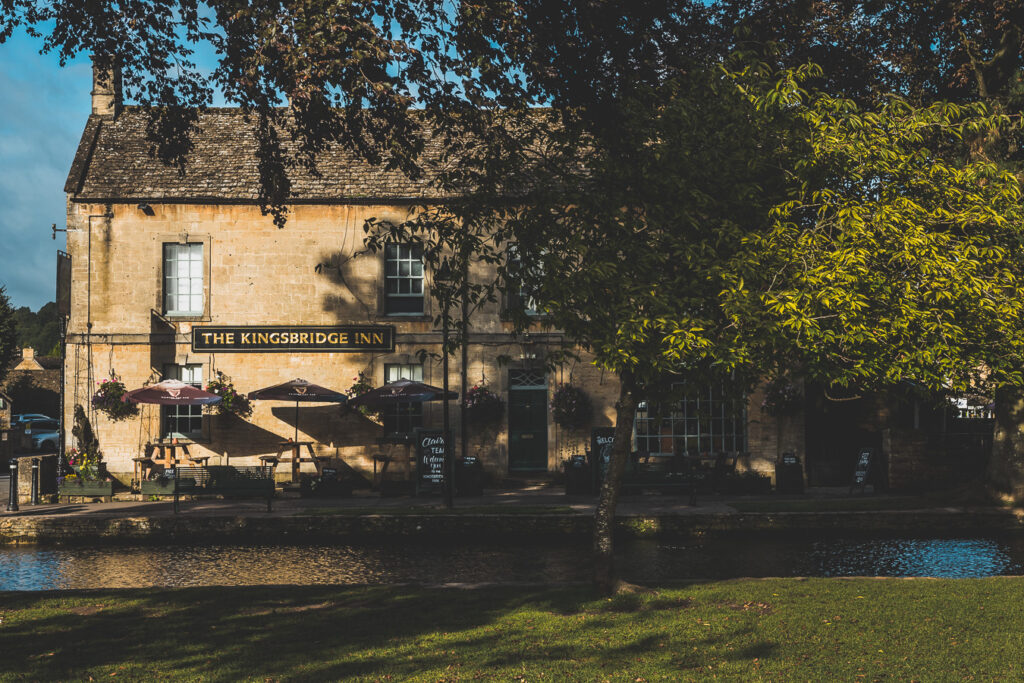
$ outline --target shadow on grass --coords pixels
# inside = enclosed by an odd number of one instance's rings
[[[574,662],[585,661],[597,667],[635,661],[651,652],[667,667],[680,657],[664,648],[666,628],[690,602],[656,597],[626,602],[638,615],[623,612],[624,603],[609,603],[585,587],[529,588],[510,586],[475,589],[423,589],[412,587],[327,587],[262,586],[119,591],[115,590],[0,594],[0,677],[46,680],[95,677],[150,678],[158,675],[209,680],[232,680],[257,677],[272,678],[350,679],[356,676],[410,678],[427,672],[491,672],[528,664],[572,673]],[[728,633],[703,636],[701,647],[720,642]],[[765,643],[754,656],[767,656],[772,646]],[[684,669],[697,660],[687,654]],[[740,634],[738,621],[732,635]]]

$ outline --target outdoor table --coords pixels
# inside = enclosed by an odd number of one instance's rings
[[[148,478],[156,464],[153,459],[148,456],[142,456],[133,458],[134,465],[133,478],[133,484],[138,484],[140,487],[142,481]]]
[[[286,441],[280,443],[276,456],[275,468],[277,463],[291,463],[291,481],[296,484],[299,480],[299,470],[301,462],[312,462],[316,468],[317,476],[322,476],[323,463],[331,459],[327,456],[317,456],[313,449],[311,441]],[[301,457],[301,449],[304,445],[309,453],[309,457]],[[291,458],[282,457],[286,449],[291,451]]]
[[[378,446],[384,446],[388,447],[387,453],[379,453],[374,455],[374,480],[377,484],[377,463],[382,463],[380,478],[382,480],[391,463],[396,462],[403,463],[401,475],[406,479],[410,478],[412,471],[412,465],[414,461],[414,456],[411,449],[413,445],[412,435],[396,433],[375,439]],[[396,455],[394,451],[396,446],[404,447],[405,456]]]
[[[167,468],[175,467],[180,464],[205,466],[209,456],[191,456],[186,443],[162,442],[152,442],[146,444],[143,456],[133,458],[134,466],[134,482],[140,483],[149,477],[157,465]]]
[[[153,442],[146,445],[146,451],[147,457],[151,458],[155,464],[158,464],[168,468],[172,467],[180,463],[185,464],[192,464],[191,457],[186,443],[163,442]],[[152,455],[153,451],[159,451],[159,457],[153,457]],[[178,454],[178,449],[181,449],[181,458]]]

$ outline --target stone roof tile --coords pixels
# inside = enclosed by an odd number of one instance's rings
[[[151,152],[153,145],[147,137],[148,112],[127,106],[116,118],[90,116],[64,188],[78,200],[132,201],[148,199],[252,201],[259,195],[259,177],[256,150],[255,119],[238,109],[225,108],[208,110],[200,114],[197,131],[193,136],[194,147],[187,157],[183,172],[157,159]],[[288,169],[294,201],[309,201],[427,199],[435,196],[425,178],[413,180],[400,171],[372,165],[338,144],[318,155],[316,175],[300,167]]]

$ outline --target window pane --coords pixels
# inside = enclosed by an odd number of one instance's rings
[[[388,244],[385,253],[386,258],[385,269],[385,312],[393,314],[409,314],[422,313],[423,307],[422,264],[420,259],[421,247],[404,244]]]
[[[202,314],[203,309],[203,247],[201,243],[192,243],[185,245],[174,243],[163,244],[164,264],[164,305],[166,312]]]
[[[673,405],[648,407],[644,402],[637,407],[635,432],[638,448],[649,448],[650,452],[664,455],[685,450],[689,454],[742,451],[746,442],[745,400],[724,400],[724,384],[718,383],[708,386],[690,388],[679,385],[680,389],[686,390],[683,398]],[[662,434],[661,438],[649,435]]]

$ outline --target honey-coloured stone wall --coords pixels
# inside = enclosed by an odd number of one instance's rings
[[[414,316],[390,316],[383,314],[383,257],[365,249],[363,224],[368,219],[399,221],[411,216],[412,206],[375,204],[299,204],[291,207],[287,225],[280,229],[252,203],[94,203],[68,201],[68,251],[72,258],[72,306],[65,367],[66,397],[63,414],[70,425],[76,403],[87,407],[99,382],[115,374],[131,389],[161,378],[165,365],[201,364],[204,381],[223,371],[243,393],[299,377],[341,391],[351,386],[360,371],[371,377],[375,387],[384,383],[384,364],[424,362],[423,381],[441,386],[441,334],[433,322],[438,312],[430,296],[431,272],[424,274],[425,314]],[[195,325],[394,325],[396,346],[392,352],[243,352],[194,352],[190,342]],[[561,336],[538,325],[529,335],[513,336],[497,302],[471,316],[467,370],[468,386],[485,384],[509,403],[509,371],[540,367],[547,352],[562,344]],[[209,415],[203,419],[203,436],[189,446],[191,454],[208,457],[210,464],[259,464],[258,456],[276,453],[281,441],[296,436],[294,403],[257,401],[250,419]],[[298,439],[314,442],[317,455],[338,459],[370,477],[376,453],[401,453],[401,449],[376,444],[384,429],[356,412],[333,404],[304,404],[299,409]],[[168,315],[163,309],[163,246],[171,242],[203,244],[203,314],[184,318]],[[125,481],[132,476],[133,462],[161,432],[160,407],[140,406],[140,416],[115,423],[96,411],[90,413],[110,472]],[[782,425],[756,411],[761,398],[753,395],[748,413],[750,457],[743,459],[739,468],[772,472],[780,436],[784,450],[802,451],[802,417],[785,418]],[[585,388],[594,404],[593,426],[612,426],[619,388],[617,378],[588,362],[586,356],[547,375],[549,399],[558,383],[571,382]],[[470,430],[466,453],[479,456],[492,482],[509,473],[507,421],[489,428]],[[558,427],[548,418],[548,471],[559,471],[563,459],[587,448],[589,428],[574,433]],[[424,405],[424,425],[440,427],[442,410],[439,402]],[[450,357],[449,385],[460,392],[461,352]],[[451,402],[452,428],[457,440],[460,430],[458,403]],[[471,272],[480,279],[488,277],[485,265],[477,264]]]

